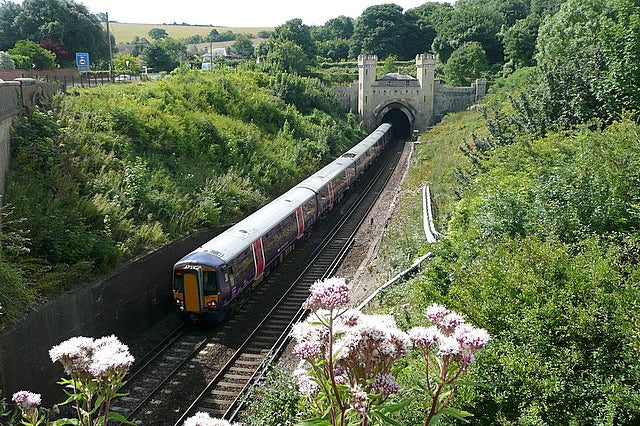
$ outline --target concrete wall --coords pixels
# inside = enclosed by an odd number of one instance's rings
[[[10,133],[12,121],[14,117],[19,115],[23,111],[38,105],[42,105],[46,103],[48,97],[55,93],[64,89],[63,84],[56,82],[38,82],[34,80],[28,80],[24,81],[10,81],[0,82],[0,195],[4,194],[5,184],[5,175],[9,168],[10,164]]]
[[[171,273],[173,264],[187,253],[204,243],[225,228],[212,231],[205,231],[177,241],[130,263],[96,282],[83,285],[48,302],[14,326],[6,329],[0,335],[0,388],[6,397],[19,390],[28,390],[42,394],[44,405],[50,406],[64,400],[62,389],[56,383],[64,374],[60,364],[51,362],[48,352],[50,348],[71,337],[77,336],[98,337],[114,334],[125,343],[149,328],[162,316],[173,309],[173,299],[171,291]]]

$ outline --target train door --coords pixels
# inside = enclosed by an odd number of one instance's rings
[[[257,239],[252,245],[254,259],[255,269],[255,274],[256,280],[264,272],[265,264],[265,260],[264,253],[262,245],[262,238]]]
[[[303,211],[303,206],[299,206],[296,210],[296,216],[298,232],[297,233],[297,238],[300,238],[303,234],[305,230],[305,223]]]
[[[203,292],[202,285],[202,267],[195,267],[197,268],[184,269],[181,271],[182,275],[184,290],[184,295],[185,311],[190,312],[200,312],[202,309],[202,303],[201,296]]]

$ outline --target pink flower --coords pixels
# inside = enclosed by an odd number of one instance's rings
[[[88,369],[94,349],[94,340],[91,338],[79,336],[73,337],[51,348],[49,352],[52,362],[60,361],[67,373],[71,375],[88,375]]]
[[[377,392],[384,395],[397,394],[399,391],[399,386],[396,381],[395,377],[390,374],[386,373],[379,373],[376,377],[371,387]]]
[[[327,309],[329,310],[346,306],[350,301],[350,289],[347,285],[344,279],[335,277],[315,282],[310,288],[311,294],[304,303],[303,307],[314,311],[318,309]]]
[[[16,403],[25,414],[31,414],[38,408],[41,403],[41,395],[27,391],[19,391],[14,393],[12,397],[12,401]]]
[[[312,380],[305,369],[298,369],[293,372],[293,376],[298,380],[298,386],[300,393],[306,396],[311,396],[315,394],[319,389],[318,384]]]
[[[322,353],[322,344],[316,341],[316,342],[307,341],[299,343],[294,347],[293,352],[300,358],[304,360],[309,360],[316,357],[320,356]]]
[[[409,330],[408,334],[410,339],[416,346],[424,349],[428,349],[432,346],[437,344],[444,336],[436,326],[424,327],[419,326],[413,328]]]
[[[473,351],[484,348],[491,338],[489,334],[485,329],[478,328],[466,323],[458,327],[454,332],[454,337],[459,341],[461,345]]]
[[[229,422],[225,420],[212,418],[208,413],[204,412],[197,412],[195,415],[185,420],[183,426],[233,426]]]
[[[442,329],[448,335],[454,331],[457,327],[465,322],[464,317],[456,312],[452,311],[445,315],[436,322]]]
[[[426,310],[425,315],[428,319],[434,323],[438,324],[441,319],[446,315],[450,313],[448,309],[441,305],[436,303],[431,304]]]
[[[461,353],[461,348],[459,343],[454,337],[448,336],[444,336],[438,343],[438,351],[435,355],[444,357],[447,356],[455,356]]]
[[[353,399],[354,406],[353,408],[363,417],[365,416],[368,410],[368,404],[367,402],[368,394],[364,391],[358,386],[351,390],[351,395]]]

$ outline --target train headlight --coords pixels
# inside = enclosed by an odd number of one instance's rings
[[[213,308],[217,307],[217,303],[216,300],[211,300],[207,302],[207,307]]]
[[[180,308],[180,309],[184,309],[184,301],[182,299],[176,298],[175,300],[176,306]]]

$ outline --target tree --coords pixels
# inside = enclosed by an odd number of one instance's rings
[[[282,42],[291,41],[300,47],[309,61],[315,60],[316,51],[316,47],[311,36],[310,27],[304,24],[301,19],[296,18],[288,21],[284,24],[275,28],[273,36],[271,39],[277,42]]]
[[[92,60],[97,62],[109,58],[109,46],[106,33],[97,17],[89,12],[86,7],[71,0],[24,0],[21,5],[17,6],[9,2],[0,3],[0,49],[7,49],[14,45],[18,40],[29,40],[37,43],[43,40],[50,40],[56,43],[69,52],[88,52]],[[111,42],[114,43],[113,36]]]
[[[170,53],[160,42],[155,42],[145,47],[141,55],[145,65],[157,72],[164,71],[168,72],[173,70],[179,65],[179,61],[173,56]]]
[[[350,52],[350,56],[354,57],[364,53],[376,54],[380,57],[386,57],[393,54],[400,55],[404,50],[405,35],[407,34],[407,26],[402,7],[394,4],[382,4],[367,8],[355,22]],[[402,59],[406,59],[403,54]]]
[[[247,35],[242,34],[238,35],[236,40],[231,46],[231,50],[238,55],[244,57],[251,57],[255,50],[252,42]]]
[[[166,30],[162,28],[152,28],[152,29],[148,31],[148,34],[151,39],[156,40],[160,40],[168,38],[169,36]]]
[[[35,66],[36,69],[50,69],[55,67],[55,54],[41,47],[33,41],[22,40],[17,42],[14,48],[8,50],[8,53],[13,57],[24,57],[28,58],[29,62],[28,64],[21,63],[21,68],[25,69]]]
[[[274,44],[267,54],[266,59],[267,64],[275,71],[303,74],[307,73],[309,69],[309,60],[302,47],[292,41],[288,40],[286,41],[278,42]]]
[[[473,81],[478,78],[485,77],[488,70],[487,58],[482,46],[479,42],[470,42],[462,45],[454,51],[444,67],[445,78],[448,84],[456,86],[468,86]]]
[[[322,26],[311,28],[311,37],[317,42],[321,42],[339,39],[348,39],[352,36],[354,29],[354,19],[346,16],[339,16],[328,21]]]
[[[114,57],[114,67],[117,72],[124,72],[130,74],[138,74],[141,70],[140,64],[135,56],[127,54],[119,54]]]
[[[503,63],[504,59],[503,48],[498,36],[504,22],[504,18],[494,6],[477,1],[469,1],[463,2],[459,1],[451,13],[446,14],[436,25],[437,35],[434,40],[432,47],[441,62],[446,63],[453,51],[465,43],[476,41],[482,44],[487,56],[487,60],[490,65]]]
[[[40,40],[39,44],[41,47],[55,54],[57,63],[63,66],[73,66],[75,59],[75,55],[71,52],[66,49],[58,43],[50,39]]]
[[[550,120],[563,128],[571,127],[596,120],[607,124],[619,118],[624,110],[635,111],[640,110],[640,95],[637,88],[640,83],[640,18],[637,11],[637,2],[633,0],[618,0],[614,1],[600,0],[567,0],[556,14],[546,20],[539,30],[536,59],[540,70],[541,82],[539,89],[532,97],[541,101],[540,109]]]
[[[536,14],[530,14],[524,19],[519,20],[511,27],[506,29],[500,34],[504,47],[505,60],[516,69],[523,67],[535,65],[534,55],[540,21],[540,17]]]
[[[16,69],[15,64],[11,57],[7,52],[1,51],[0,52],[0,69]]]

